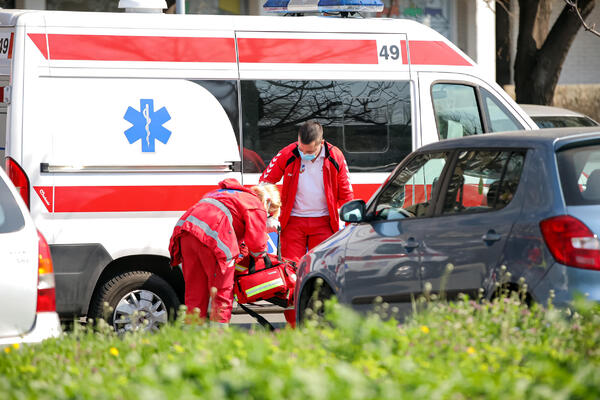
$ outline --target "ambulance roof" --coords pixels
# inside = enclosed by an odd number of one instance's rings
[[[404,19],[372,18],[344,18],[324,16],[306,16],[302,17],[278,16],[231,16],[225,15],[171,14],[120,13],[52,11],[22,10],[1,10],[0,15],[0,24],[6,26],[42,25],[56,27],[75,27],[138,28],[175,28],[183,30],[191,29],[222,30],[232,29],[237,30],[300,32],[383,33],[407,33],[411,39],[448,40],[432,29],[415,21]]]

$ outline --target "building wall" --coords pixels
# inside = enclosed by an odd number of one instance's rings
[[[600,83],[600,37],[585,31],[582,27],[578,33],[565,61],[559,80],[558,84],[596,84]],[[600,31],[600,2],[596,0],[596,6],[585,22],[590,26],[596,25],[596,31]],[[561,8],[556,6],[552,16],[556,18]],[[559,4],[564,2],[556,0]]]

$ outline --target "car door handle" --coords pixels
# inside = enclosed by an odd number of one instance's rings
[[[482,236],[482,240],[488,244],[492,244],[492,242],[495,242],[500,240],[501,239],[501,235],[496,232],[496,231],[492,229]]]
[[[419,243],[418,242],[415,238],[411,237],[410,239],[409,237],[404,246],[408,249],[411,250],[416,248],[419,247]]]

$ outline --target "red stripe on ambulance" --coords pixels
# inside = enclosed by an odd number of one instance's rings
[[[216,186],[201,185],[203,186],[79,186],[71,186],[55,187],[54,212],[134,212],[157,211],[184,211],[199,200],[202,196],[211,190],[216,189]]]
[[[184,211],[194,204],[205,194],[218,187],[214,185],[206,185],[190,186],[66,186],[48,187],[34,186],[34,189],[49,212],[129,212]],[[363,198],[366,202],[380,185],[376,184],[353,185],[355,192],[355,198]]]
[[[205,37],[177,37],[143,36],[93,35],[48,34],[46,44],[46,35],[30,33],[28,35],[46,59],[59,60],[127,61],[189,62],[217,62],[232,63],[236,62],[235,51],[235,43],[233,38]]]
[[[238,38],[239,63],[292,63],[315,64],[378,64],[376,40],[317,39],[288,39],[266,38]]]
[[[13,48],[14,40],[14,32],[11,32],[9,46],[7,58],[10,59],[12,59]]]
[[[415,65],[442,65],[465,66],[469,66],[473,65],[453,49],[442,41],[421,41],[409,40],[409,50],[410,64]],[[405,41],[402,41],[401,45],[403,60],[404,61]]]
[[[232,63],[236,62],[234,38],[198,37],[126,36],[114,35],[82,35],[29,33],[29,37],[46,59],[59,60],[118,61],[198,62],[221,62]],[[289,63],[312,64],[378,64],[377,40],[334,39],[247,38],[238,38],[239,62],[244,63]],[[471,63],[442,41],[422,41],[410,40],[407,47],[406,41],[401,41],[402,63],[406,64],[410,56],[410,63],[416,65],[442,65],[471,66]]]

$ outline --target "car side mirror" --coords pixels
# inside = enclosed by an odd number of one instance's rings
[[[361,222],[365,219],[366,207],[364,200],[359,199],[357,200],[353,200],[344,204],[340,210],[340,219],[345,222]]]

